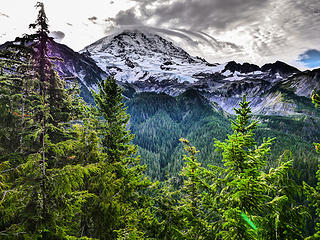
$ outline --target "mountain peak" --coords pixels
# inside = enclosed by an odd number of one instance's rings
[[[246,63],[246,62],[242,64],[238,63],[234,62],[236,61],[231,61],[227,63],[227,64],[222,72],[226,72],[228,69],[231,72],[235,72],[237,71],[241,73],[249,73],[257,71],[261,71],[260,67],[254,64]]]
[[[103,38],[85,48],[82,52],[89,52],[100,67],[108,73],[114,75],[120,81],[126,82],[147,81],[153,81],[153,79],[170,81],[175,82],[193,82],[197,80],[193,75],[198,72],[210,71],[210,68],[215,68],[216,64],[210,64],[205,60],[198,57],[191,56],[185,51],[170,41],[165,39],[159,35],[154,33],[141,30],[131,30],[125,30]]]
[[[261,67],[262,71],[270,71],[270,73],[274,74],[279,73],[282,77],[286,77],[293,74],[301,72],[300,70],[288,64],[281,61],[277,61],[273,63],[268,63],[264,65]]]
[[[153,56],[161,54],[166,55],[168,61],[171,57],[184,59],[188,59],[191,61],[197,61],[188,54],[188,53],[179,47],[174,45],[172,42],[165,39],[159,35],[141,30],[133,29],[129,30],[123,30],[114,34],[105,37],[86,47],[83,51],[87,50],[92,53],[99,52],[107,53],[111,54],[115,54],[119,56],[128,55],[134,55],[136,57],[140,55],[147,56]]]

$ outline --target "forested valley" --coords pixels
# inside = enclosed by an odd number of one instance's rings
[[[25,35],[8,44],[0,53],[0,239],[133,239],[271,239],[320,239],[320,172],[318,168],[319,150],[320,132],[319,126],[306,117],[297,118],[257,115],[252,115],[246,96],[242,98],[235,116],[227,114],[209,103],[195,91],[190,90],[176,97],[154,93],[140,93],[128,100],[125,92],[112,75],[101,81],[97,92],[92,92],[95,104],[88,104],[82,100],[77,82],[59,76],[55,66],[63,60],[53,55],[48,44],[50,40],[47,19],[42,2],[37,4],[39,12],[36,22],[29,26],[35,33]],[[309,103],[316,114],[320,97],[315,91]]]

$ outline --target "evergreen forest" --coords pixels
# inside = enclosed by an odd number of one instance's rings
[[[196,91],[189,90],[177,97],[154,93],[140,93],[129,99],[114,77],[110,76],[100,82],[98,92],[92,92],[95,104],[88,104],[80,96],[80,90],[77,82],[60,77],[56,69],[56,63],[63,64],[63,59],[53,55],[48,43],[49,37],[48,22],[42,2],[35,5],[39,11],[36,21],[29,26],[34,32],[17,38],[0,51],[0,239],[74,240],[79,239],[123,240],[154,239],[166,240],[255,239],[267,240],[320,239],[320,173],[318,169],[319,149],[320,135],[320,125],[306,117],[295,118],[275,116],[253,115],[245,95],[235,111],[236,115],[229,115],[212,105]],[[316,91],[308,103],[316,114],[320,99],[320,95]]]

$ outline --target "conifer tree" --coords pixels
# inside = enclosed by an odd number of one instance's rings
[[[152,209],[156,217],[152,223],[154,229],[154,233],[155,239],[162,239],[166,240],[173,239],[183,239],[184,235],[182,231],[185,229],[183,225],[183,214],[179,211],[179,207],[180,191],[173,188],[174,184],[175,178],[171,178],[160,185],[157,190],[155,195],[153,204]]]
[[[320,238],[320,220],[319,222],[320,214],[320,165],[318,165],[318,171],[316,172],[316,176],[318,180],[317,185],[316,187],[312,187],[308,184],[305,181],[303,184],[305,193],[310,204],[309,203],[310,208],[314,208],[316,217],[315,218],[315,226],[314,233],[311,237],[306,238],[311,240]],[[316,108],[319,108],[320,100],[319,92],[313,91],[312,97],[312,101],[315,105]],[[317,153],[320,153],[320,143],[314,143],[315,149]]]
[[[149,196],[142,193],[149,187],[151,183],[143,174],[145,167],[139,164],[140,157],[135,155],[136,151],[136,146],[131,143],[134,136],[127,129],[127,125],[129,120],[129,116],[125,111],[126,109],[122,100],[122,89],[117,85],[116,81],[113,77],[109,77],[99,83],[99,92],[94,94],[95,99],[97,106],[97,119],[99,122],[96,128],[100,141],[100,162],[97,163],[100,170],[92,177],[88,181],[88,190],[93,196],[92,200],[86,205],[86,219],[82,222],[84,230],[86,228],[86,236],[102,239],[143,239],[147,233],[147,226],[152,218],[148,208],[149,200]]]
[[[216,189],[220,189],[217,193],[214,199],[221,217],[217,225],[217,235],[224,239],[301,239],[301,231],[303,228],[303,214],[306,212],[296,204],[292,196],[296,186],[288,183],[292,183],[288,177],[289,169],[292,168],[292,160],[287,158],[286,161],[279,161],[279,167],[270,170],[268,174],[263,171],[265,164],[266,157],[269,153],[272,139],[264,140],[260,146],[257,146],[254,137],[254,132],[257,122],[251,120],[249,103],[244,96],[242,101],[239,103],[240,108],[235,110],[237,118],[232,124],[233,134],[228,136],[225,142],[216,141],[215,145],[218,151],[222,152],[223,159],[226,168],[222,171],[221,176],[217,183]],[[271,222],[276,223],[271,226],[267,224]],[[282,222],[278,223],[280,218]],[[286,212],[282,212],[285,208]]]
[[[0,106],[1,110],[0,127],[0,154],[4,160],[10,155],[10,158],[15,158],[18,163],[21,159],[23,154],[27,149],[26,145],[28,145],[28,149],[37,144],[32,139],[26,140],[29,130],[35,127],[32,125],[31,112],[35,110],[29,103],[41,101],[38,95],[34,90],[37,86],[36,82],[32,80],[33,74],[30,57],[31,51],[29,48],[18,44],[6,44],[6,49],[0,50]]]
[[[179,177],[171,177],[162,184],[155,197],[155,202],[153,208],[158,220],[154,223],[157,229],[157,239],[205,239],[207,232],[205,227],[206,223],[203,218],[205,215],[201,206],[201,196],[200,181],[202,180],[200,174],[203,170],[197,161],[195,156],[198,152],[195,147],[191,146],[189,141],[181,137],[180,141],[184,144],[184,148],[188,155],[184,155],[185,166],[182,170]]]
[[[225,164],[224,168],[210,165],[206,168],[202,167],[196,160],[197,149],[189,144],[189,140],[181,139],[185,146],[188,155],[184,156],[185,166],[180,174],[181,182],[176,187],[172,184],[156,198],[155,212],[159,221],[160,236],[170,239],[303,239],[302,234],[306,212],[304,207],[295,202],[302,190],[290,177],[293,162],[290,154],[286,152],[279,159],[279,165],[265,173],[265,161],[270,149],[272,139],[265,140],[258,147],[253,136],[257,121],[251,121],[249,102],[244,97],[240,104],[240,108],[235,110],[237,116],[236,120],[232,122],[233,134],[228,136],[225,142],[216,141],[215,145],[218,151],[222,152],[223,160]],[[170,226],[163,220],[170,220]],[[169,214],[163,213],[166,208]]]
[[[255,239],[258,237],[256,230],[248,225],[243,217],[244,215],[250,218],[259,216],[264,207],[263,205],[268,199],[266,182],[261,181],[261,169],[264,163],[265,157],[270,150],[271,139],[264,141],[262,145],[258,147],[254,147],[255,143],[253,136],[253,129],[256,127],[257,121],[250,122],[250,112],[249,104],[245,97],[239,104],[240,108],[235,110],[237,117],[236,121],[232,121],[232,128],[235,132],[224,142],[216,141],[215,144],[217,150],[222,152],[223,160],[226,166],[224,179],[222,179],[223,187],[219,195],[220,205],[219,209],[221,216],[221,230],[218,234],[224,239]]]
[[[183,184],[180,190],[180,205],[177,209],[177,212],[181,212],[182,222],[183,229],[180,231],[184,239],[209,239],[213,234],[212,230],[212,226],[210,223],[210,219],[212,211],[210,215],[207,207],[205,203],[206,202],[207,190],[204,182],[209,181],[206,178],[206,171],[197,160],[196,155],[199,151],[195,147],[191,145],[189,141],[181,137],[180,142],[184,143],[184,149],[189,154],[184,156],[185,166],[182,170],[180,174],[183,178]]]
[[[293,159],[289,151],[285,151],[278,159],[278,166],[275,168],[271,168],[267,174],[265,174],[264,178],[269,187],[269,196],[271,200],[267,203],[266,211],[258,224],[264,227],[259,232],[262,239],[304,239],[303,233],[305,226],[306,217],[309,215],[305,206],[298,203],[297,199],[300,199],[302,192],[302,187],[295,182],[292,177],[294,175],[293,166]]]
[[[19,136],[19,154],[19,162],[10,156],[18,151],[14,148],[0,157],[0,174],[1,182],[4,186],[1,190],[0,215],[1,219],[0,226],[1,235],[9,239],[20,237],[24,239],[58,239],[77,234],[76,228],[80,226],[75,214],[81,210],[81,204],[88,196],[86,191],[81,190],[84,177],[94,171],[94,167],[81,161],[81,142],[76,138],[80,132],[72,124],[71,120],[79,120],[78,113],[82,111],[74,104],[80,101],[75,94],[66,89],[63,82],[54,70],[53,59],[49,47],[48,26],[43,4],[38,2],[39,13],[36,23],[30,25],[37,33],[19,38],[9,47],[10,51],[2,55],[2,61],[12,65],[5,65],[2,72],[1,83],[7,84],[1,97],[13,102],[7,112],[17,116],[24,131]],[[21,100],[10,99],[10,91],[14,91],[15,95],[19,96]],[[7,108],[5,100],[0,107]],[[8,128],[14,130],[15,125],[11,124]],[[69,229],[72,222],[73,229]]]
[[[119,161],[119,159],[123,157],[130,156],[136,153],[136,147],[131,142],[135,136],[126,129],[129,122],[130,116],[126,112],[126,107],[124,106],[122,94],[122,89],[118,86],[114,77],[109,77],[100,83],[99,88],[99,94],[94,93],[95,101],[97,105],[99,113],[104,120],[102,127],[104,131],[100,131],[101,135],[101,142],[103,149],[107,154],[108,160],[110,162]]]

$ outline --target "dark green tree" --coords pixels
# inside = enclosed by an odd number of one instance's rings
[[[210,190],[210,185],[211,181],[207,177],[207,170],[201,166],[201,164],[197,162],[196,154],[200,152],[193,146],[192,147],[188,140],[181,138],[180,141],[184,144],[184,148],[188,155],[184,155],[184,159],[185,165],[180,174],[183,180],[183,182],[179,191],[180,193],[179,205],[176,209],[177,215],[180,216],[182,229],[178,232],[181,234],[181,239],[213,239],[214,233],[213,229],[214,217],[212,216],[216,215],[216,210],[211,201],[208,206],[208,193]]]
[[[116,81],[112,76],[100,82],[98,93],[94,93],[97,109],[96,114],[98,123],[95,127],[100,140],[99,143],[100,159],[97,163],[99,171],[89,179],[87,184],[89,193],[93,195],[91,199],[85,206],[84,214],[85,218],[82,222],[82,228],[86,229],[83,235],[101,239],[142,239],[147,238],[149,231],[149,226],[153,218],[149,208],[149,195],[144,193],[151,187],[151,183],[143,174],[145,167],[140,165],[140,157],[136,155],[136,146],[131,143],[134,136],[127,129],[127,125],[130,118],[122,101],[122,89],[117,85]]]
[[[265,174],[266,158],[270,151],[270,147],[272,139],[264,140],[260,147],[256,144],[253,130],[256,128],[257,122],[251,120],[249,103],[244,96],[243,99],[239,104],[240,108],[235,110],[237,118],[232,124],[233,134],[228,136],[225,142],[217,141],[214,143],[218,151],[222,152],[223,160],[225,164],[225,169],[220,173],[221,178],[216,181],[218,191],[215,197],[215,202],[217,205],[217,209],[220,214],[220,223],[217,224],[217,235],[224,239],[302,239],[301,232],[303,228],[303,218],[304,210],[295,203],[292,196],[296,187],[288,177],[290,168],[292,168],[292,160],[287,158],[286,161],[279,161],[279,166]],[[269,222],[273,222],[272,226],[268,226]]]
[[[266,160],[270,150],[272,139],[265,140],[258,147],[253,132],[258,122],[251,120],[249,103],[244,96],[240,104],[240,108],[235,110],[237,117],[232,123],[233,134],[229,136],[224,142],[216,141],[215,145],[218,151],[222,153],[224,167],[210,165],[206,168],[197,162],[196,155],[198,151],[186,139],[181,139],[188,154],[183,157],[185,165],[176,181],[168,181],[169,187],[159,193],[155,201],[155,213],[158,218],[159,236],[166,239],[301,239],[305,220],[303,216],[306,214],[306,210],[295,201],[301,192],[301,188],[291,179],[292,159],[290,153],[285,153],[280,157],[278,166],[266,172]]]
[[[315,209],[315,219],[313,219],[315,223],[315,227],[313,235],[307,238],[308,239],[319,239],[320,237],[320,220],[319,222],[320,214],[320,165],[318,165],[318,171],[316,172],[316,176],[318,180],[317,185],[318,186],[313,187],[308,184],[305,182],[303,183],[304,187],[304,190],[308,200],[310,208]],[[320,98],[319,93],[315,91],[314,91],[312,95],[312,102],[315,104],[316,108],[319,108]],[[315,149],[317,153],[320,153],[320,143],[314,143]]]
[[[257,230],[248,225],[243,216],[249,216],[250,219],[257,218],[264,209],[264,205],[268,199],[268,189],[266,183],[262,178],[262,169],[265,159],[266,154],[270,151],[271,139],[264,141],[262,145],[258,147],[255,146],[254,134],[253,131],[257,123],[256,121],[250,121],[250,108],[245,96],[239,104],[240,108],[235,110],[237,118],[232,124],[233,134],[228,136],[225,142],[216,141],[215,145],[218,151],[222,152],[224,164],[226,168],[224,171],[221,190],[218,195],[219,201],[219,209],[221,216],[221,226],[218,234],[224,239],[256,239],[258,236]]]
[[[80,133],[72,121],[81,119],[79,115],[81,111],[76,102],[82,102],[71,88],[65,85],[54,70],[54,63],[55,57],[51,56],[48,26],[43,4],[38,2],[39,13],[36,23],[29,26],[36,29],[36,33],[18,38],[13,43],[9,43],[7,50],[1,53],[1,83],[4,87],[1,92],[0,98],[1,109],[5,109],[4,114],[10,117],[15,121],[8,123],[4,136],[17,145],[1,153],[0,162],[1,195],[0,210],[0,235],[5,239],[58,239],[77,234],[76,227],[79,222],[75,221],[77,213],[81,210],[81,205],[89,195],[81,189],[84,178],[96,167],[81,161],[84,157],[80,157],[81,141],[76,138]],[[72,222],[74,229],[69,229]],[[9,135],[8,132],[19,133]]]
[[[178,177],[171,177],[162,184],[155,197],[155,202],[153,207],[157,220],[155,223],[157,230],[156,239],[208,239],[209,234],[208,233],[207,223],[204,216],[209,212],[203,212],[202,195],[205,192],[201,188],[201,183],[203,180],[201,174],[204,170],[196,160],[196,155],[199,151],[194,147],[193,148],[188,140],[181,138],[180,141],[182,142],[187,153],[184,157],[185,165]]]
[[[10,155],[11,159],[15,158],[17,162],[21,162],[22,155],[25,153],[30,153],[30,149],[38,143],[27,137],[31,130],[36,128],[31,114],[37,110],[29,103],[33,102],[35,105],[40,102],[40,97],[34,90],[40,85],[33,79],[34,73],[31,63],[32,63],[30,57],[32,52],[29,48],[19,44],[7,43],[6,48],[0,51],[0,106],[1,110],[0,125],[0,155],[4,160]]]
[[[107,153],[108,161],[111,162],[118,161],[122,158],[135,154],[137,149],[131,142],[135,136],[127,129],[130,117],[126,112],[126,108],[123,102],[123,98],[122,94],[123,90],[118,86],[114,77],[109,77],[100,83],[99,88],[99,94],[94,93],[95,100],[100,115],[104,120],[100,130],[101,138],[101,145],[103,146],[103,150]]]

